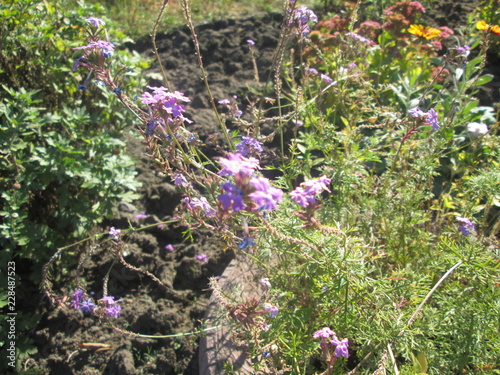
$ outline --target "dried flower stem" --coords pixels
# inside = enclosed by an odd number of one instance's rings
[[[187,22],[192,36],[195,48],[198,64],[202,74],[202,76],[212,108],[226,140],[228,146],[233,152],[234,147],[230,140],[228,132],[224,122],[221,117],[217,109],[214,98],[212,94],[208,80],[208,76],[203,64],[202,57],[197,36],[192,20],[190,12],[188,0],[182,0],[182,4]]]
[[[160,57],[156,44],[156,39],[157,29],[161,19],[167,6],[169,2],[169,0],[164,0],[164,1],[161,7],[157,18],[154,24],[151,37],[152,37],[152,43],[154,52],[159,66],[161,71],[164,82],[169,91],[172,91],[168,78]]]

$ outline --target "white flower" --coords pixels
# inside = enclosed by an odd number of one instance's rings
[[[259,280],[260,284],[266,289],[267,289],[271,288],[271,284],[269,278],[263,278]]]
[[[478,137],[478,136],[486,134],[488,132],[488,128],[486,124],[482,123],[474,122],[472,122],[467,125],[467,131],[474,137]]]

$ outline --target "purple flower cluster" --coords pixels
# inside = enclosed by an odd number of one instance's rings
[[[243,200],[243,194],[236,185],[228,181],[221,185],[222,190],[226,192],[218,196],[218,200],[221,202],[223,210],[227,210],[231,208],[235,212],[243,210],[247,207]]]
[[[241,251],[242,250],[248,247],[255,246],[256,244],[254,239],[247,236],[243,238],[238,245],[238,247]]]
[[[438,115],[435,109],[433,108],[431,109],[427,112],[422,111],[419,107],[415,107],[408,112],[410,116],[414,118],[423,120],[425,125],[429,125],[433,128],[432,129],[436,131],[439,130],[440,126],[441,126],[439,122]]]
[[[142,93],[141,102],[147,105],[160,115],[160,119],[164,117],[162,115],[166,114],[169,124],[173,123],[175,118],[182,121],[191,122],[182,115],[185,110],[185,106],[182,103],[190,102],[190,99],[183,94],[177,91],[169,92],[168,89],[162,86],[156,87],[147,86],[153,93],[148,92]]]
[[[304,69],[306,76],[316,75],[320,77],[322,81],[326,83],[327,84],[331,84],[335,85],[338,83],[335,81],[333,81],[333,79],[327,75],[322,73],[320,73],[314,68],[306,68]]]
[[[239,153],[229,153],[227,158],[221,158],[219,162],[223,168],[217,173],[222,176],[234,176],[239,179],[244,179],[244,178],[252,175],[256,170],[260,168],[258,159],[252,157],[248,158]]]
[[[282,199],[283,192],[279,189],[272,187],[268,179],[263,177],[255,177],[250,180],[250,185],[255,189],[249,196],[256,204],[259,210],[269,211],[277,209],[277,205]]]
[[[183,199],[183,201],[186,205],[189,211],[193,213],[198,213],[202,211],[203,211],[205,215],[210,217],[215,215],[215,211],[211,205],[210,205],[205,197],[197,198],[195,197],[191,198],[187,197]]]
[[[87,298],[84,291],[80,289],[75,289],[74,293],[72,295],[72,304],[74,308],[79,309],[84,312],[88,312],[88,313],[92,312],[95,308],[96,306],[91,298]]]
[[[207,255],[203,253],[203,254],[196,255],[196,259],[202,261],[204,263],[206,263],[208,261],[208,257]]]
[[[263,311],[269,313],[269,317],[271,318],[275,318],[278,316],[279,312],[279,308],[269,303],[264,303],[263,306]]]
[[[375,42],[356,33],[352,32],[349,32],[345,34],[346,36],[351,38],[352,39],[356,40],[368,45],[372,45],[376,43]]]
[[[303,207],[307,207],[316,204],[316,196],[323,191],[329,191],[328,186],[332,180],[323,175],[321,178],[308,180],[300,184],[301,185],[290,193],[291,199],[295,201],[299,206]]]
[[[102,20],[98,18],[94,17],[90,17],[84,20],[89,23],[93,26],[97,28],[101,26],[104,26],[106,23]]]
[[[238,109],[238,105],[236,100],[238,96],[234,95],[233,96],[233,100],[230,100],[226,98],[218,101],[219,104],[226,106],[226,107],[229,111],[231,116],[236,118],[240,118],[243,114],[243,112],[242,111]],[[249,46],[252,47],[252,46],[249,42]]]
[[[99,311],[104,311],[104,314],[115,319],[119,317],[121,308],[117,303],[120,301],[114,301],[114,297],[110,296],[104,297],[99,302],[99,307],[93,302],[92,298],[88,298],[83,290],[79,289],[75,289],[74,293],[72,295],[72,303],[73,307],[87,313],[96,312],[96,315],[99,315]]]
[[[283,192],[279,189],[272,187],[268,179],[254,176],[254,172],[260,168],[258,160],[252,157],[246,158],[240,153],[229,153],[227,158],[221,158],[219,162],[223,168],[219,171],[218,175],[232,177],[234,181],[226,181],[221,186],[223,193],[217,198],[225,211],[231,209],[235,212],[247,209],[251,210],[255,209],[259,210],[268,211],[277,209],[277,204],[282,201]],[[257,141],[249,139],[246,144],[252,144],[254,151],[257,151],[256,146],[261,146],[255,142]]]
[[[111,42],[102,40],[96,41],[90,41],[88,45],[77,47],[72,48],[76,50],[81,49],[85,51],[85,58],[91,53],[96,52],[101,52],[102,57],[106,58],[111,57],[114,51],[114,46]]]
[[[113,237],[111,238],[115,241],[119,241],[119,236],[121,232],[121,230],[117,229],[114,227],[110,227],[109,234],[109,235]]]
[[[257,140],[257,139],[250,137],[243,136],[241,142],[240,142],[236,145],[236,149],[237,153],[238,153],[245,157],[249,154],[253,154],[263,152],[262,143]]]
[[[148,217],[148,215],[144,212],[141,213],[136,215],[133,217],[137,220],[144,219]]]
[[[104,311],[106,315],[115,319],[117,319],[120,315],[121,310],[121,306],[117,304],[120,301],[114,301],[114,297],[110,296],[107,296],[102,298],[102,302],[104,303]]]
[[[349,355],[348,350],[349,345],[347,337],[341,340],[340,341],[337,337],[335,332],[328,327],[325,327],[320,330],[316,331],[313,335],[313,339],[322,339],[321,346],[324,351],[328,352],[327,346],[329,344],[335,347],[334,353],[335,357],[341,357],[348,358]]]
[[[456,219],[459,223],[459,228],[458,228],[462,234],[468,236],[473,234],[476,229],[475,224],[469,219],[464,217],[458,216],[456,216]]]
[[[314,23],[318,23],[318,18],[313,11],[309,9],[306,6],[302,5],[295,10],[293,18],[291,21],[292,25],[297,29],[297,34],[306,35],[310,33],[309,24],[310,22]]]
[[[189,186],[189,184],[185,176],[179,173],[172,175],[174,185],[179,186],[185,186],[183,187]]]
[[[460,46],[455,48],[455,49],[459,55],[466,57],[470,54],[470,46],[466,45],[462,46]]]

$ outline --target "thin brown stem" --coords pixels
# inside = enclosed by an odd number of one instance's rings
[[[161,71],[162,76],[165,84],[169,91],[172,91],[167,75],[162,63],[156,44],[156,39],[157,29],[158,27],[167,5],[168,5],[169,1],[170,0],[164,0],[164,1],[161,8],[160,9],[158,16],[154,24],[151,37],[152,37],[152,41],[154,53]]]

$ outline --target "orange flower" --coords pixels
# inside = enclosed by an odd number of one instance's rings
[[[431,39],[436,37],[440,35],[441,31],[438,29],[429,26],[417,25],[410,25],[410,26],[407,31],[412,34],[427,39]]]
[[[498,25],[493,25],[490,29],[490,31],[498,35],[500,35],[500,26]]]
[[[476,23],[476,27],[477,29],[485,31],[485,30],[489,31],[498,35],[500,35],[500,26],[498,25],[491,25],[486,23],[485,21],[481,20]]]

